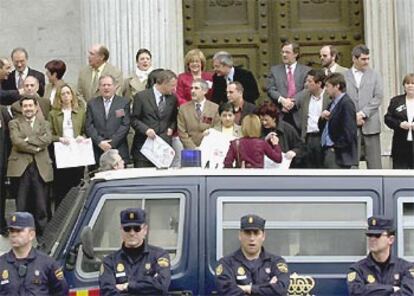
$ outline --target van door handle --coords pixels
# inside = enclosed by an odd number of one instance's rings
[[[191,296],[193,295],[191,290],[184,290],[182,291],[169,291],[168,295],[171,296]]]

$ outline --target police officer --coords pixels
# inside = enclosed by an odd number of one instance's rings
[[[282,257],[274,255],[265,251],[262,245],[265,240],[265,220],[257,215],[246,215],[241,218],[241,228],[239,233],[240,249],[228,256],[221,258],[218,265],[215,270],[217,287],[220,295],[287,295],[290,280],[288,268],[285,261]]]
[[[171,278],[170,269],[170,259],[168,253],[162,249],[148,244],[145,239],[148,229],[145,211],[139,208],[130,208],[122,211],[120,215],[121,225],[121,235],[123,242],[121,249],[105,257],[101,267],[99,280],[101,292],[101,295],[166,295],[167,293]]]
[[[382,216],[373,216],[368,219],[368,230],[366,234],[368,241],[369,255],[365,258],[351,266],[347,279],[348,290],[350,295],[370,295],[374,296],[397,295],[401,295],[410,296],[414,295],[414,265],[402,259],[392,255],[391,250],[392,245],[395,239],[395,232],[393,228],[393,220]]]
[[[33,216],[27,212],[16,212],[11,215],[8,221],[9,240],[11,246],[11,250],[0,257],[0,295],[34,295],[38,296],[45,295],[69,295],[68,287],[62,269],[57,262],[45,254],[33,248],[32,243],[35,238],[35,224]]]

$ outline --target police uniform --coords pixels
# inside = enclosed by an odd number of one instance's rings
[[[12,249],[0,257],[0,295],[34,295],[38,296],[47,295],[69,295],[68,287],[62,269],[55,260],[43,253],[33,248],[25,259],[17,259]],[[30,213],[16,212],[11,217],[8,227],[21,229],[27,227],[34,228],[34,221],[33,217]]]
[[[375,261],[370,253],[367,257],[351,266],[347,276],[347,280],[348,290],[350,295],[362,295],[366,296],[370,295],[374,296],[397,295],[411,296],[414,295],[414,264],[408,262],[391,254],[388,260],[384,263],[379,264]],[[381,234],[385,231],[392,230],[392,220],[378,216],[369,218],[368,221],[369,228],[366,234]],[[399,287],[400,291],[394,292],[394,287]]]
[[[251,295],[287,295],[290,280],[290,276],[286,262],[282,257],[274,255],[265,251],[263,247],[257,260],[248,260],[244,255],[240,249],[228,256],[226,256],[219,260],[219,263],[215,270],[217,287],[219,295],[246,295],[243,290],[238,287],[238,285],[251,285]],[[264,230],[265,220],[255,215],[248,215],[241,218],[241,230],[254,229],[259,229]],[[276,277],[277,281],[271,284],[272,277]]]
[[[148,244],[144,241],[141,251],[136,259],[128,255],[124,246],[119,250],[105,257],[100,271],[99,282],[102,295],[167,295],[168,289],[171,279],[169,254],[165,250]],[[141,209],[128,209],[121,212],[121,223],[123,226],[128,225],[142,225],[145,221],[145,212]],[[120,292],[116,287],[117,284],[123,284],[128,282],[128,288],[125,294]]]

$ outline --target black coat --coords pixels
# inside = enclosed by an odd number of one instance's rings
[[[384,117],[384,121],[386,125],[390,128],[394,130],[392,142],[392,148],[393,168],[397,169],[400,168],[406,168],[409,164],[412,168],[414,165],[414,154],[413,156],[414,141],[407,141],[408,130],[402,129],[400,126],[401,122],[408,121],[406,102],[406,95],[400,95],[391,99],[387,112]],[[407,163],[410,159],[412,163],[408,164]],[[414,138],[414,132],[413,135]]]
[[[259,92],[258,86],[253,74],[249,71],[238,67],[235,67],[234,75],[232,80],[239,82],[243,85],[244,91],[244,95],[243,93],[244,100],[254,104],[260,95]],[[214,73],[213,78],[213,88],[212,101],[220,105],[222,103],[227,101],[227,94],[226,90],[227,88],[227,84],[225,78]]]
[[[45,78],[44,74],[36,70],[29,68],[28,75],[29,76],[33,76],[38,79],[39,83],[39,88],[38,93],[40,97],[43,97],[45,89]],[[16,69],[9,74],[9,75],[7,80],[2,81],[2,89],[5,90],[17,90],[16,86],[15,73]]]

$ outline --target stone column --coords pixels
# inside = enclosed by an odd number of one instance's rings
[[[183,36],[182,13],[182,4],[180,0],[86,0],[81,2],[81,9],[82,47],[86,64],[87,50],[92,44],[99,43],[105,44],[110,52],[110,62],[122,69],[125,77],[135,70],[135,53],[140,48],[146,48],[151,51],[153,58],[153,64],[155,68],[161,67],[170,69],[178,73],[183,71]]]
[[[397,35],[399,48],[399,77],[400,79],[408,73],[414,73],[414,61],[413,57],[414,49],[414,20],[413,22],[414,9],[413,0],[397,0],[396,3],[396,12],[398,17],[396,17],[396,25],[398,34]]]
[[[384,96],[381,108],[381,115],[385,114],[389,103],[390,98],[394,96],[400,92],[400,84],[401,78],[399,66],[398,37],[396,22],[396,3],[402,0],[364,0],[364,8],[365,36],[366,44],[370,49],[371,63],[371,67],[380,72],[382,76],[384,87]],[[392,131],[383,125],[381,140],[382,142],[382,153],[386,155],[390,155]],[[410,2],[410,0],[405,1]]]

